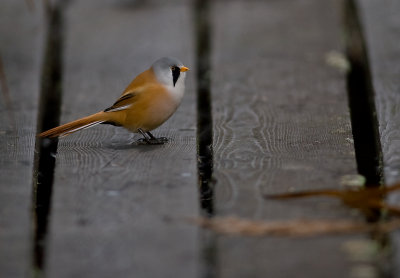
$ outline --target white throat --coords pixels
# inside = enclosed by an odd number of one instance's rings
[[[179,77],[174,86],[173,82],[172,75],[170,71],[161,71],[163,72],[158,72],[156,75],[158,80],[166,87],[171,95],[177,103],[180,103],[183,97],[185,89],[185,82],[186,74],[185,72],[181,72]]]

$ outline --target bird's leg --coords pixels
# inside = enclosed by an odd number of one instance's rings
[[[162,137],[158,138],[154,137],[154,135],[148,131],[145,133],[150,137],[152,142],[155,142],[152,144],[163,144],[167,142],[168,142],[168,138],[164,137]]]
[[[146,133],[151,139],[155,140],[156,139],[152,134],[152,132],[151,134],[148,130]]]
[[[146,133],[140,128],[138,128],[139,133],[143,136],[145,141],[147,142],[145,143],[151,144],[151,139],[153,138],[149,137],[151,138],[148,138]]]

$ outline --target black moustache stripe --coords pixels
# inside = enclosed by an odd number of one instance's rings
[[[175,85],[180,75],[180,69],[179,67],[174,67],[172,70],[173,82],[174,88],[175,86]]]

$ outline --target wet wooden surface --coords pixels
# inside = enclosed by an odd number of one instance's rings
[[[321,198],[293,201],[266,201],[261,195],[294,190],[339,188],[341,176],[357,173],[347,99],[345,72],[329,63],[329,57],[342,53],[340,17],[341,7],[338,1],[307,0],[303,1],[231,1],[229,7],[223,0],[213,5],[212,16],[213,28],[212,75],[212,98],[214,129],[214,152],[215,198],[216,216],[235,215],[252,219],[275,220],[302,218],[352,218],[351,211],[343,208],[337,201]],[[326,237],[310,240],[266,239],[254,239],[222,237],[217,241],[219,277],[260,277],[260,272],[275,277],[350,277],[351,263],[343,248],[346,242],[355,238],[346,236]],[[251,262],[245,262],[242,258],[251,258]],[[298,265],[308,265],[300,270]]]
[[[375,96],[375,102],[378,121],[383,160],[383,171],[385,182],[389,185],[400,181],[400,80],[400,49],[399,45],[400,37],[400,2],[395,0],[385,0],[378,3],[370,0],[364,1],[357,1],[360,15],[362,22],[361,22],[368,51],[368,58],[370,63],[371,79]],[[396,232],[392,234],[392,240],[394,252],[393,260],[394,264],[394,277],[400,277],[400,255],[398,251],[400,247],[400,234]],[[390,203],[395,205],[399,205],[400,199],[400,194],[393,194],[388,198]]]
[[[44,26],[41,6],[29,10],[29,1],[6,1],[0,3],[0,52],[16,117],[16,134],[2,95],[0,105],[0,141],[0,276],[26,277],[35,273],[49,277],[265,277],[366,277],[360,274],[377,275],[376,258],[354,257],[358,245],[371,247],[367,234],[302,238],[269,237],[265,238],[233,237],[214,234],[187,223],[184,217],[200,215],[197,169],[196,108],[195,12],[192,1],[130,0],[106,0],[66,1],[61,10],[63,21],[63,63],[61,124],[101,110],[114,102],[132,78],[149,67],[153,61],[163,56],[176,56],[192,69],[188,74],[186,95],[179,110],[165,125],[154,131],[154,135],[170,137],[171,141],[163,146],[130,145],[133,140],[140,138],[120,128],[101,125],[59,140],[49,219],[49,227],[45,244],[45,265],[41,272],[31,268],[33,259],[32,192],[35,137],[41,72],[43,60]],[[283,201],[264,200],[263,194],[339,187],[341,177],[357,172],[347,99],[341,2],[336,0],[226,1],[210,1],[211,68],[208,73],[211,80],[215,193],[213,202],[216,216],[236,216],[254,220],[327,219],[364,219],[358,212],[345,207],[337,200],[323,198]],[[386,183],[394,183],[399,177],[398,63],[399,5],[396,0],[383,0],[384,5],[372,0],[358,1],[368,49],[383,152]],[[393,232],[393,250],[399,250],[399,237]],[[394,252],[393,265],[398,265],[392,273],[398,273],[399,254]]]
[[[47,258],[48,267],[46,274],[50,277],[195,277],[197,266],[197,228],[186,224],[182,218],[198,214],[196,158],[196,134],[193,72],[189,72],[186,95],[180,109],[163,127],[155,131],[155,135],[168,137],[172,141],[162,146],[134,146],[129,143],[140,136],[134,137],[127,131],[111,126],[99,126],[60,140],[56,164]],[[170,2],[158,1],[138,2],[132,5],[125,1],[98,1],[72,2],[67,8],[64,20],[66,30],[64,60],[63,100],[61,122],[63,123],[106,108],[114,102],[133,77],[150,67],[152,62],[163,56],[177,56],[190,68],[193,64],[193,53],[192,24],[189,2],[179,1]]]
[[[24,1],[7,0],[0,3],[0,57],[7,83],[0,87],[0,154],[0,272],[2,277],[27,277],[31,272],[30,266],[31,262],[31,235],[32,183],[37,112],[39,99],[41,68],[41,59],[43,52],[43,17],[40,9],[31,10]],[[8,86],[8,91],[11,107],[8,102],[4,85]]]

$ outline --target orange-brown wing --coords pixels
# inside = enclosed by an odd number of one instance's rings
[[[106,108],[103,112],[114,112],[126,109],[128,108],[136,101],[137,95],[144,91],[148,87],[156,82],[153,70],[149,69],[142,73],[137,76],[128,86],[123,92],[119,99],[110,107]]]
[[[127,108],[133,104],[134,101],[135,103],[135,97],[138,95],[134,92],[132,92],[123,95],[111,106],[105,109],[104,112],[113,112],[122,110]]]

